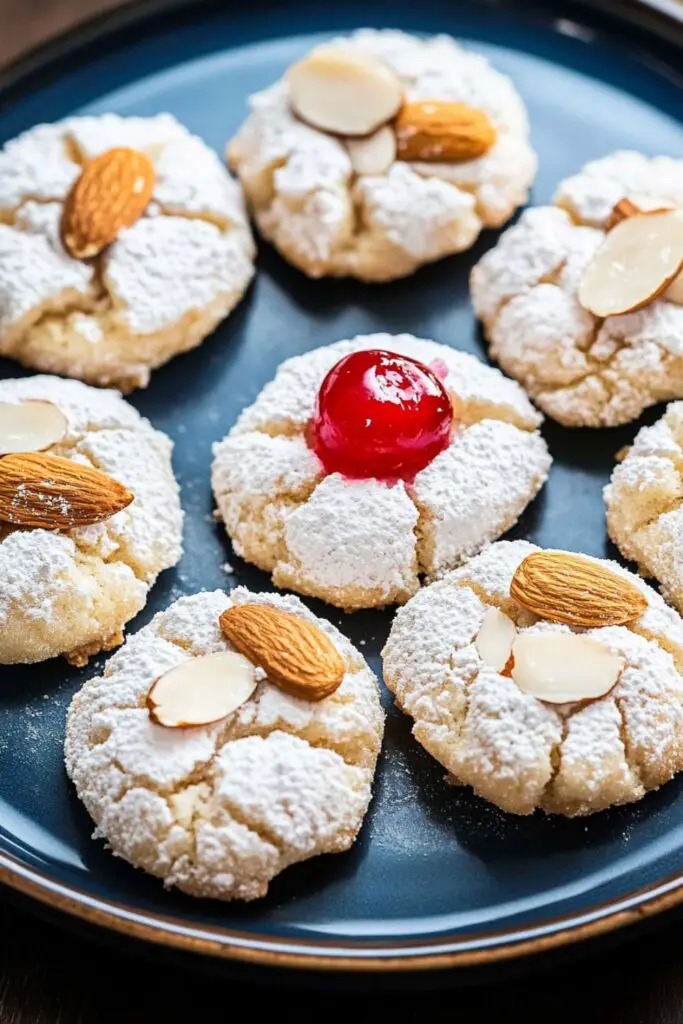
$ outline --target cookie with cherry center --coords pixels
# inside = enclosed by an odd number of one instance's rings
[[[438,577],[508,531],[544,484],[552,461],[539,431],[542,419],[519,386],[471,355],[410,335],[373,334],[325,346],[285,361],[223,440],[214,445],[213,488],[218,510],[236,554],[271,574],[275,584],[349,610],[403,603],[420,588],[422,579]]]

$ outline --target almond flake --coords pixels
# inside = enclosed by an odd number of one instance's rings
[[[49,401],[28,400],[17,403],[0,402],[0,455],[23,452],[34,452],[43,451],[62,440],[68,428],[68,420],[59,408]]]
[[[669,286],[663,294],[663,298],[670,302],[680,305],[683,305],[683,274],[679,274]]]
[[[356,139],[350,138],[346,141],[347,148],[354,170],[357,174],[371,176],[384,174],[396,159],[396,135],[390,126],[384,126],[373,134],[365,138]]]
[[[191,658],[175,667],[155,681],[147,694],[147,706],[152,720],[157,724],[170,728],[180,728],[206,725],[219,721],[235,711],[249,699],[255,691],[257,683],[254,666],[242,655],[232,651]]]
[[[478,634],[475,641],[475,645],[480,656],[487,665],[500,672],[504,670],[511,656],[513,642],[517,634],[516,626],[512,620],[497,608],[489,608],[485,614]]]
[[[512,679],[522,690],[547,703],[562,704],[600,698],[609,692],[616,683],[623,667],[623,660],[592,637],[572,633],[546,632],[529,632],[518,635],[513,645]]]
[[[638,310],[652,301],[665,291],[683,269],[683,210],[668,210],[628,217],[611,230],[584,270],[579,290],[579,301],[585,309],[600,317],[618,315]]]
[[[363,136],[371,133],[394,117],[400,108],[403,97],[401,83],[387,64],[373,56],[335,46],[325,46],[315,50],[293,66],[289,72],[290,100],[293,110],[302,120],[323,131],[351,136]]]

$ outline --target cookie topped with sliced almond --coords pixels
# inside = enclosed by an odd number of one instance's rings
[[[384,722],[376,679],[362,656],[332,624],[313,615],[296,597],[252,593],[240,587],[229,595],[218,591],[181,598],[126,642],[125,647],[109,660],[105,674],[86,683],[71,703],[66,732],[66,766],[77,792],[97,826],[97,833],[119,857],[190,895],[227,900],[251,900],[265,895],[272,879],[288,866],[320,854],[344,852],[352,846],[367,811]]]
[[[659,402],[683,397],[683,159],[664,156],[652,157],[629,151],[619,151],[591,162],[558,185],[552,205],[528,209],[520,219],[476,265],[471,276],[472,300],[496,359],[504,371],[519,380],[542,411],[566,426],[610,427],[636,420],[647,407]]]
[[[289,261],[312,277],[348,276],[371,281],[386,281],[410,275],[421,265],[470,248],[483,228],[501,226],[524,201],[536,170],[525,108],[510,79],[445,35],[424,39],[398,31],[366,29],[331,40],[302,55],[278,83],[252,97],[249,116],[227,148],[228,161],[242,183],[260,231]]]
[[[418,593],[397,614],[384,653],[384,677],[399,706],[413,718],[414,737],[446,768],[453,778],[510,813],[529,814],[537,809],[568,816],[587,815],[615,805],[636,801],[683,770],[683,620],[652,588],[617,563],[571,552],[542,550],[524,541],[496,542],[468,563]]]
[[[178,353],[197,346],[239,302],[253,274],[254,249],[240,188],[215,153],[169,114],[146,117],[108,115],[79,117],[33,127],[0,149],[0,354],[21,361],[25,366],[127,391],[147,385],[151,371]]]
[[[124,624],[145,606],[149,590],[162,570],[175,565],[181,554],[182,515],[178,488],[171,466],[171,442],[115,392],[95,390],[81,383],[46,376],[0,381],[0,664],[30,663],[65,654],[74,664],[85,664],[90,656],[121,643]]]

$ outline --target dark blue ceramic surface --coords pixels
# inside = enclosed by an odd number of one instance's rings
[[[414,967],[422,954],[505,950],[527,938],[576,934],[577,925],[610,917],[617,909],[646,900],[679,882],[662,882],[683,869],[683,782],[677,780],[635,806],[580,821],[508,817],[465,791],[444,786],[442,769],[412,740],[408,722],[385,701],[389,716],[373,804],[357,846],[347,855],[323,858],[289,870],[275,882],[268,898],[248,907],[199,901],[164,891],[159,883],[115,859],[90,839],[91,821],[70,790],[62,765],[63,720],[70,696],[104,661],[81,672],[60,661],[27,668],[0,667],[0,851],[15,882],[55,901],[72,889],[74,908],[99,906],[115,925],[152,923],[159,941],[182,943],[191,935],[270,961],[272,952],[366,958],[405,957]],[[269,7],[254,1],[248,13],[236,14],[231,4],[200,5],[105,39],[79,56],[42,69],[30,81],[0,93],[0,142],[34,123],[76,113],[152,114],[169,109],[219,151],[243,118],[247,95],[271,82],[326,32],[368,24],[458,35],[513,77],[528,106],[541,165],[532,201],[548,201],[558,180],[588,160],[622,146],[683,157],[683,90],[669,43],[576,6],[549,4],[556,16],[538,16],[522,3],[498,10],[489,4],[414,2],[322,4],[318,1]],[[490,232],[466,255],[441,262],[398,284],[369,287],[350,282],[310,282],[262,244],[256,282],[237,312],[201,347],[154,374],[149,390],[132,395],[134,405],[176,441],[175,460],[186,512],[185,555],[177,570],[164,574],[132,631],[182,594],[240,583],[268,590],[269,578],[236,559],[211,519],[210,449],[286,357],[363,331],[409,331],[487,357],[468,302],[468,269],[496,239]],[[513,533],[539,543],[602,555],[608,552],[601,495],[617,449],[633,437],[638,425],[614,431],[572,431],[549,424],[545,430],[555,461],[550,482]],[[362,613],[349,617],[313,602],[358,644],[376,667],[392,614]],[[10,376],[23,372],[5,361],[0,374]],[[235,569],[228,577],[220,568],[228,560]]]

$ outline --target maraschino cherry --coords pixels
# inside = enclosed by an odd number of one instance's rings
[[[437,375],[425,365],[411,358],[376,349],[356,352],[344,357],[329,371],[320,388],[309,436],[310,443],[328,473],[338,472],[350,478],[376,478],[389,481],[399,479],[410,480],[448,446],[453,422],[453,408],[449,396]]]

